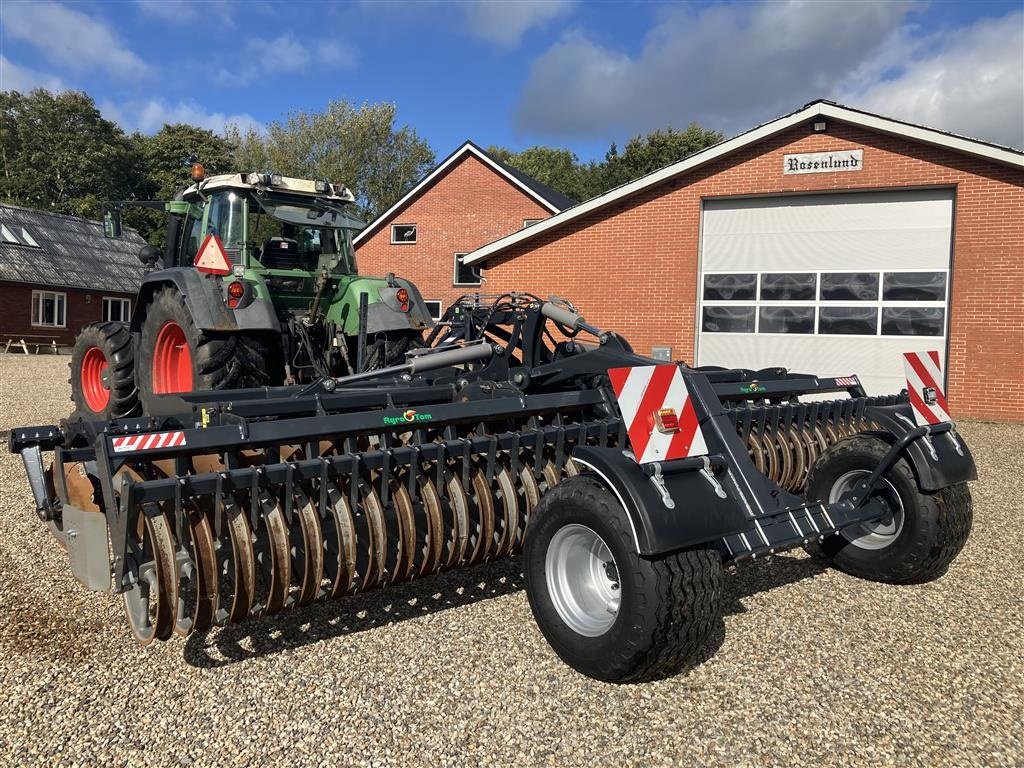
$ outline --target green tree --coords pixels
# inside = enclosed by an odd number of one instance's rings
[[[116,124],[103,118],[90,97],[80,92],[53,94],[43,90],[35,90],[26,95],[13,91],[0,92],[0,162],[2,166],[2,196],[5,200],[34,207],[91,218],[101,217],[105,200],[133,198],[144,185],[143,163],[132,142]]]
[[[135,151],[141,159],[144,172],[143,189],[139,190],[141,199],[170,200],[176,192],[191,184],[191,168],[194,163],[202,163],[208,175],[235,172],[234,146],[224,137],[218,136],[211,131],[186,124],[168,124],[151,137],[137,133],[131,136]],[[151,209],[128,207],[125,212],[125,222],[138,230],[149,243],[162,251],[165,241],[165,214]]]
[[[292,112],[286,120],[269,123],[265,136],[251,130],[245,133],[232,129],[227,137],[236,147],[236,161],[239,167],[248,170],[270,170],[293,176],[325,179],[348,186],[355,195],[362,214],[369,219],[375,217],[403,196],[434,164],[435,156],[428,144],[409,126],[396,126],[396,105],[387,103],[355,105],[345,100],[331,101],[324,112]]]
[[[670,128],[656,131],[630,139],[621,154],[613,143],[606,155],[601,183],[605,191],[638,178],[683,159],[723,140],[724,136],[717,131],[705,129],[693,122],[683,131]]]

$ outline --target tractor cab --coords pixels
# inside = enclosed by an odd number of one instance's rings
[[[329,273],[354,274],[356,270],[351,237],[366,225],[348,211],[355,198],[347,188],[326,182],[295,179],[274,174],[250,173],[215,176],[200,180],[182,192],[179,199],[169,204],[171,214],[179,219],[175,239],[168,238],[175,266],[190,266],[206,235],[212,234],[218,237],[232,265],[254,270],[318,273],[326,269]]]

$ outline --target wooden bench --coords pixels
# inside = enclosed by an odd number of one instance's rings
[[[20,347],[24,354],[29,355],[29,347],[34,347],[35,354],[39,354],[41,348],[46,348],[50,350],[55,354],[59,354],[59,351],[57,339],[51,336],[27,335],[14,338],[8,338],[4,350],[5,355],[9,352],[12,346],[16,348]]]

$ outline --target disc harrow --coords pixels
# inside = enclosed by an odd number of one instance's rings
[[[546,609],[529,597],[542,628],[561,655],[582,670],[547,622],[564,605],[569,627],[610,627],[608,617],[662,597],[629,598],[624,568],[651,568],[700,549],[706,554],[666,571],[671,581],[705,562],[734,563],[842,536],[848,530],[892,518],[892,499],[877,491],[881,478],[901,461],[911,464],[925,494],[973,477],[973,461],[950,423],[916,426],[905,394],[869,398],[855,377],[825,378],[778,370],[714,369],[662,363],[634,354],[625,339],[587,324],[567,302],[510,293],[488,299],[469,297],[453,305],[419,350],[412,350],[402,365],[292,387],[200,392],[165,396],[144,416],[105,422],[70,419],[58,426],[12,429],[11,450],[22,454],[39,515],[68,550],[73,572],[87,587],[121,592],[131,631],[141,644],[291,610],[525,553],[526,585],[578,568],[580,580]],[[809,498],[808,484],[841,452],[868,438],[886,445],[883,457],[832,499]],[[542,561],[531,554],[550,522],[574,510]],[[629,552],[604,537],[628,530]],[[714,584],[717,576],[697,574],[700,590]],[[596,509],[621,517],[616,529]],[[43,451],[53,452],[53,466],[44,470]]]

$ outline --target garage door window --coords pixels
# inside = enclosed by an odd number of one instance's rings
[[[778,307],[761,307],[759,314],[759,328],[761,333],[785,333],[808,334],[814,333],[815,323],[815,311],[813,307],[799,307],[782,306]]]
[[[883,301],[928,301],[941,302],[945,300],[946,294],[946,274],[942,272],[892,272],[884,274],[883,285]]]
[[[718,333],[884,336],[942,336],[944,332],[948,273],[939,271],[859,272],[816,272],[708,273],[703,276],[701,327],[703,332]]]
[[[885,307],[882,311],[882,335],[897,336],[942,336],[945,325],[945,313],[943,308],[934,307]]]
[[[875,272],[860,272],[856,273],[822,273],[820,300],[825,301],[877,301],[879,286],[879,274]]]
[[[756,273],[749,274],[714,274],[705,276],[704,285],[704,301],[733,301],[737,300],[752,301],[756,299],[757,293],[757,281],[758,277]]]
[[[817,274],[813,273],[762,273],[760,281],[760,297],[762,301],[797,301],[814,300],[816,296]]]

